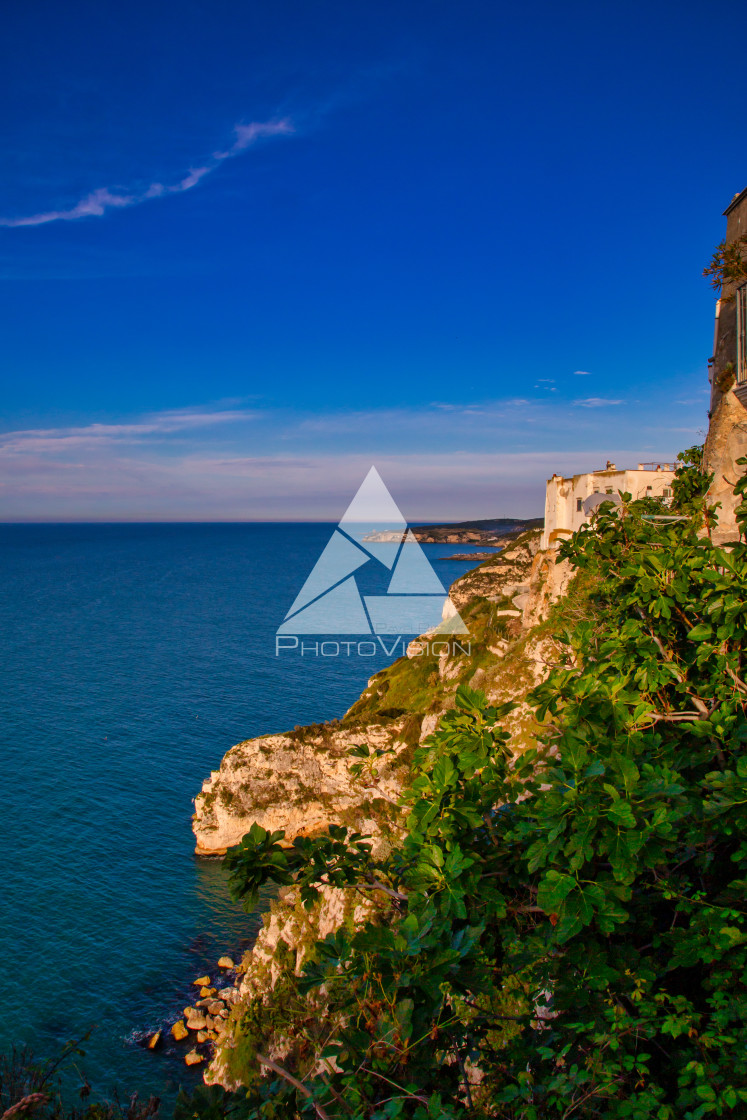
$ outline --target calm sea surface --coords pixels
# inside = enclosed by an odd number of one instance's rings
[[[191,829],[192,799],[228,748],[242,739],[343,715],[369,679],[391,657],[307,658],[275,656],[274,633],[332,531],[328,525],[233,524],[229,525],[146,525],[0,526],[0,657],[2,662],[0,783],[3,873],[0,894],[0,956],[5,1013],[0,1020],[0,1046],[30,1044],[39,1056],[55,1055],[62,1044],[93,1029],[77,1067],[101,1094],[134,1091],[171,1098],[177,1087],[200,1080],[175,1049],[151,1053],[141,1047],[142,1037],[172,1023],[195,991],[189,985],[225,952],[236,955],[251,942],[259,922],[230,901],[219,861],[195,859]],[[446,587],[471,564],[439,559],[469,546],[425,545],[425,551]]]

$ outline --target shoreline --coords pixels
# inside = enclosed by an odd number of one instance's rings
[[[230,749],[196,795],[193,830],[200,859],[219,856],[240,840],[254,822],[269,831],[284,830],[287,842],[342,824],[371,838],[375,857],[400,842],[402,827],[397,799],[409,775],[413,752],[436,728],[443,712],[452,707],[459,683],[484,690],[492,702],[519,701],[508,719],[518,750],[531,744],[537,729],[522,696],[541,680],[546,669],[544,620],[552,603],[564,592],[570,574],[567,565],[555,565],[555,555],[539,551],[540,528],[525,531],[453,582],[448,593],[468,626],[473,640],[468,654],[456,644],[414,655],[410,651],[376,674],[343,718],[240,742]],[[343,888],[323,887],[317,904],[307,913],[292,886],[281,888],[263,916],[258,938],[240,963],[239,995],[204,1073],[204,1082],[237,1089],[254,1048],[288,1055],[295,1044],[282,1026],[265,1016],[276,984],[294,984],[312,945],[343,925],[366,919],[359,900],[348,898]],[[361,745],[380,753],[381,762],[374,786],[353,779],[349,773],[350,750]]]

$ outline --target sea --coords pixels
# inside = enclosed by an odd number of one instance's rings
[[[202,1070],[184,1066],[184,1048],[171,1044],[167,1029],[195,997],[194,978],[214,970],[220,954],[238,958],[257,936],[261,909],[249,914],[230,899],[220,859],[197,859],[191,830],[192,800],[229,747],[243,739],[341,716],[357,698],[370,676],[394,659],[381,648],[339,657],[276,653],[275,633],[335,526],[323,524],[130,524],[0,525],[0,784],[2,844],[0,891],[0,975],[5,1013],[0,1017],[0,1053],[29,1046],[38,1060],[54,1059],[69,1041],[80,1045],[64,1066],[63,1085],[69,1095],[88,1082],[97,1098],[158,1095],[166,1104],[201,1080]],[[476,563],[446,559],[450,554],[479,551],[469,545],[437,544],[422,546],[445,587]],[[161,1028],[167,1045],[150,1052],[144,1042]]]

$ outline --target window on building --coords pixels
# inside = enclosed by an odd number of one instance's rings
[[[612,494],[613,492],[612,488],[607,488],[605,492],[607,493],[605,494]]]
[[[747,382],[747,283],[738,289],[736,294],[737,310],[737,379],[738,383]]]
[[[663,497],[667,498],[671,497],[671,490],[667,488],[665,488],[663,492]]]
[[[578,512],[582,511],[582,499],[578,498],[577,497],[576,504],[576,511]]]

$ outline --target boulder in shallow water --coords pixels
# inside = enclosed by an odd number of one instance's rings
[[[198,1052],[197,1050],[193,1049],[186,1054],[184,1059],[186,1065],[191,1066],[202,1063],[205,1060],[203,1055]]]
[[[205,1043],[208,1039],[208,1030],[201,1030],[197,1032],[197,1043]]]
[[[196,1031],[205,1029],[207,1025],[207,1019],[202,1015],[195,1015],[187,1019],[187,1026],[189,1030]]]
[[[148,1050],[155,1050],[159,1045],[161,1041],[161,1032],[160,1030],[151,1036],[148,1042]]]
[[[200,989],[200,994],[201,998],[206,998],[213,997],[216,993],[216,988],[205,986]]]
[[[227,956],[222,956],[218,961],[218,967],[222,969],[231,970],[235,968],[235,964],[231,957]]]
[[[188,1006],[183,1009],[183,1016],[187,1019],[195,1015],[200,1013],[194,1006]]]
[[[184,1024],[183,1020],[179,1020],[171,1027],[171,1034],[176,1041],[180,1041],[187,1037],[188,1037],[188,1030]]]
[[[193,981],[193,986],[202,987],[209,986],[210,982],[210,976],[203,976]]]
[[[207,1009],[208,1013],[214,1016],[218,1014],[223,1010],[225,1005],[222,1000],[216,999],[208,1001]]]

